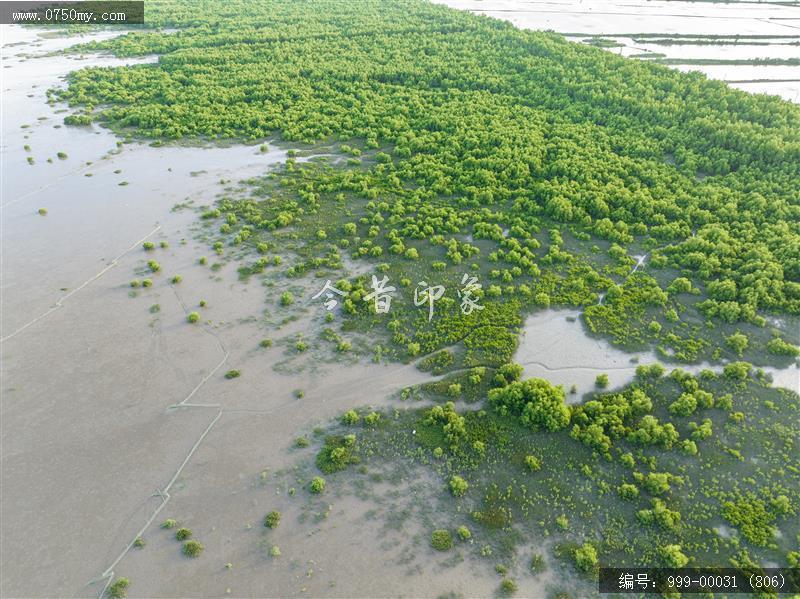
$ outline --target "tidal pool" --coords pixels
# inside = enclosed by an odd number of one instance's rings
[[[564,386],[568,401],[577,403],[585,394],[596,390],[595,379],[598,374],[607,374],[609,379],[608,390],[622,387],[633,380],[637,366],[641,364],[662,363],[668,371],[677,367],[695,374],[706,368],[719,371],[720,367],[706,363],[694,364],[668,364],[655,356],[653,352],[628,353],[613,346],[607,341],[590,337],[586,334],[579,310],[563,309],[537,312],[526,319],[514,360],[523,366],[525,377],[539,377]],[[791,367],[780,369],[768,367],[762,369],[773,377],[773,386],[781,386],[800,393],[800,370],[795,362]],[[571,386],[576,385],[576,393],[569,394]]]

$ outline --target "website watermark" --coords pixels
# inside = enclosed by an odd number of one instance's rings
[[[0,2],[0,24],[56,25],[60,24],[69,25],[131,25],[144,23],[144,0],[100,0],[48,2],[35,0]]]

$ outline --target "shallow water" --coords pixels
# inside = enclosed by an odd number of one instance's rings
[[[633,380],[637,366],[641,364],[664,363],[651,352],[629,353],[619,349],[602,339],[596,339],[588,336],[581,321],[581,312],[577,310],[545,310],[527,317],[514,360],[523,366],[525,377],[539,377],[564,386],[569,402],[579,401],[585,394],[596,390],[595,379],[597,375],[605,373],[609,378],[608,390],[622,387]],[[800,393],[800,371],[796,363],[790,367],[781,369],[767,367],[763,370],[773,377],[773,386],[781,386]],[[665,365],[666,369],[679,368],[695,374],[706,368],[717,371],[721,369],[706,363]],[[572,384],[576,386],[576,394],[568,394]]]
[[[570,38],[583,42],[594,36],[616,40],[621,46],[606,49],[621,55],[649,53],[663,54],[671,58],[738,59],[773,58],[800,58],[800,46],[785,44],[800,41],[800,15],[797,6],[773,4],[762,2],[677,2],[662,0],[652,0],[629,3],[622,0],[566,0],[562,2],[552,2],[529,0],[433,0],[452,7],[506,20],[523,29],[551,30],[566,34],[579,34]],[[753,83],[731,83],[733,87],[753,93],[769,93],[800,104],[800,66],[755,67],[750,65],[703,65],[675,66],[681,70],[697,70],[711,78],[737,82],[754,79],[769,79],[773,81]],[[663,34],[666,39],[673,35],[768,36],[759,41],[775,42],[768,45],[726,44],[710,45],[667,45],[632,39],[636,34]],[[791,39],[769,38],[769,36],[792,36]]]
[[[89,57],[79,62],[66,57],[26,58],[26,54],[62,48],[75,40],[37,38],[35,33],[3,25],[4,42],[28,40],[4,53],[2,179],[2,420],[2,551],[3,591],[10,596],[98,596],[103,589],[102,573],[132,577],[131,596],[220,596],[229,586],[244,594],[295,595],[305,585],[318,595],[374,595],[390,581],[420,595],[458,589],[489,593],[495,582],[463,567],[445,571],[412,564],[393,563],[392,552],[379,549],[383,541],[346,499],[329,498],[340,518],[331,524],[286,522],[280,533],[286,559],[265,564],[259,543],[260,495],[248,492],[258,471],[288,467],[298,457],[290,449],[294,436],[355,406],[384,405],[396,390],[431,379],[412,366],[315,362],[316,353],[293,359],[282,338],[299,333],[315,339],[325,311],[315,303],[298,301],[293,311],[297,319],[276,331],[270,324],[287,316],[277,306],[281,291],[299,284],[277,276],[272,288],[239,280],[236,262],[217,258],[205,242],[197,241],[197,215],[193,209],[172,210],[175,204],[208,205],[236,181],[263,173],[286,158],[284,151],[237,145],[226,148],[156,147],[136,143],[117,148],[115,136],[101,127],[54,127],[64,116],[45,104],[45,90],[76,66],[126,63],[109,57]],[[182,520],[208,547],[203,559],[188,561],[158,523],[169,516]],[[125,553],[126,547],[146,523],[147,549]],[[319,572],[311,581],[296,566],[300,555]],[[131,290],[130,280],[152,278],[152,288]],[[144,239],[168,244],[149,253],[140,248]],[[185,315],[195,309],[202,314],[201,324],[188,325]],[[161,273],[145,272],[148,258],[161,263]],[[241,379],[227,380],[222,374],[233,367],[242,371]],[[270,349],[259,348],[259,341],[268,335],[277,343]],[[224,563],[237,563],[237,573],[225,577]],[[29,166],[24,145],[29,144],[36,163]],[[358,576],[365,566],[382,577]],[[169,284],[173,274],[184,276],[180,285]],[[197,263],[201,254],[210,258],[207,267]],[[292,396],[296,388],[305,391],[302,400]],[[173,408],[178,403],[206,406]],[[248,521],[256,528],[244,535]]]

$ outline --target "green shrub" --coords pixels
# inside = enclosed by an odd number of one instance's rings
[[[573,554],[577,568],[586,572],[592,572],[596,570],[598,566],[598,558],[596,550],[592,544],[585,542],[582,546],[576,549]]]
[[[225,378],[230,380],[231,379],[238,378],[241,374],[240,370],[232,369],[225,373]]]
[[[269,338],[265,338],[260,341],[260,347],[264,348],[268,348],[272,346],[273,345],[273,341]]]
[[[767,343],[767,349],[769,353],[775,355],[795,357],[800,355],[800,348],[797,347],[789,343],[778,337],[776,337]]]
[[[293,304],[295,300],[293,294],[288,291],[281,293],[280,300],[280,304],[283,306],[289,306]]]
[[[666,566],[672,568],[683,568],[689,561],[687,556],[682,553],[680,545],[674,544],[666,545],[659,548],[659,553]]]
[[[315,477],[310,481],[309,488],[310,492],[314,494],[320,494],[324,491],[325,487],[325,482],[324,478],[320,477]]]
[[[185,528],[181,528],[176,531],[175,536],[176,540],[183,541],[187,539],[192,536],[192,530]]]
[[[501,583],[501,591],[505,594],[512,594],[518,590],[517,583],[513,579],[505,578]]]
[[[115,582],[110,585],[106,591],[107,595],[110,599],[125,599],[127,596],[127,590],[130,585],[129,579],[125,578],[118,578]]]
[[[353,425],[357,424],[360,420],[360,416],[358,414],[355,410],[348,410],[341,418],[341,422],[346,425]]]
[[[144,279],[142,282],[142,287],[143,287],[147,288],[152,287],[153,283],[151,279]]]
[[[618,492],[620,496],[624,499],[628,500],[632,500],[636,499],[639,495],[639,488],[632,484],[626,483],[618,487]]]
[[[270,550],[270,556],[274,558],[281,556],[281,552],[279,547],[277,545],[273,545]]]
[[[180,275],[174,275],[171,280],[171,281],[173,284],[177,284],[181,282],[182,280],[182,276]]]
[[[529,565],[529,569],[533,574],[537,574],[543,571],[546,567],[544,557],[536,553],[532,555]]]
[[[595,386],[599,388],[606,388],[609,383],[609,378],[607,374],[601,374],[596,377],[595,382]]]
[[[39,208],[38,210],[38,214],[42,216],[48,215],[47,214],[48,212],[46,208]]]
[[[160,271],[161,267],[159,263],[157,261],[153,260],[149,260],[147,263],[149,270],[154,273]]]
[[[453,540],[449,531],[442,529],[432,531],[431,540],[431,546],[438,551],[445,551],[450,550],[453,546]]]
[[[466,492],[468,488],[468,483],[461,477],[456,475],[450,478],[449,487],[451,492],[453,496],[458,497],[462,497]]]
[[[189,313],[187,317],[187,321],[190,323],[197,323],[200,319],[200,314],[194,311]]]
[[[150,251],[154,249],[155,247],[154,243],[153,243],[149,241],[145,241],[142,245],[143,249],[146,251]]]
[[[281,512],[273,510],[266,514],[264,521],[264,526],[272,529],[276,528],[279,524],[281,519]]]
[[[169,529],[173,528],[177,525],[177,521],[173,519],[168,519],[164,521],[163,521],[161,525],[159,526],[163,529]]]
[[[182,550],[184,554],[188,557],[195,558],[199,556],[202,552],[204,550],[204,546],[199,542],[195,540],[189,540],[184,543]]]
[[[458,535],[460,539],[465,541],[471,538],[471,536],[472,536],[470,531],[467,527],[462,525],[462,526],[458,527],[457,532]]]
[[[525,456],[525,463],[530,471],[537,471],[541,469],[541,461],[537,457],[532,455]]]

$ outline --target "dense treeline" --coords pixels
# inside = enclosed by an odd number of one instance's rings
[[[751,322],[760,309],[800,314],[800,108],[778,99],[735,91],[695,73],[684,74],[568,42],[555,34],[517,30],[505,23],[420,2],[300,3],[156,3],[148,4],[148,26],[180,28],[175,34],[143,31],[83,47],[111,50],[122,55],[160,53],[158,63],[113,69],[97,68],[75,72],[61,97],[114,126],[154,137],[264,138],[278,132],[286,139],[310,143],[331,138],[360,140],[366,149],[384,147],[387,159],[372,168],[358,190],[368,197],[402,194],[409,225],[398,232],[401,240],[420,231],[451,236],[491,212],[502,225],[517,222],[515,238],[525,241],[545,217],[623,246],[637,239],[654,248],[652,265],[677,267],[692,273],[699,281],[730,286],[731,292],[711,297],[701,308],[708,317]],[[438,198],[446,198],[451,226],[436,226],[436,218],[420,211]],[[524,267],[511,277],[520,282],[536,272]],[[318,175],[319,186],[329,181],[329,175]]]

